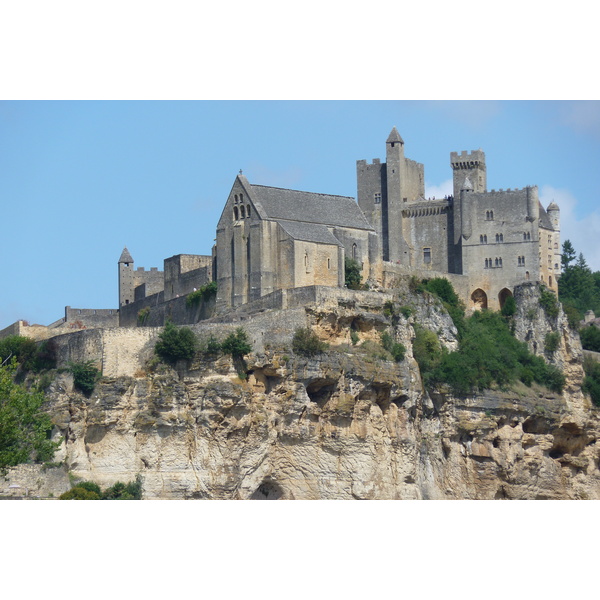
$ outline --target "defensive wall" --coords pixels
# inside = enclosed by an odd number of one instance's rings
[[[173,298],[169,300],[164,300],[164,290],[154,295],[142,298],[132,303],[121,306],[119,313],[119,327],[134,327],[138,326],[157,327],[163,326],[168,319],[179,325],[186,324],[193,324],[211,317],[215,310],[215,298],[213,297],[194,306],[188,307],[186,302],[187,296]]]

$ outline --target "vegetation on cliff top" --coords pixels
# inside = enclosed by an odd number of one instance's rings
[[[96,483],[88,481],[79,482],[70,490],[62,494],[58,499],[65,500],[141,500],[142,496],[142,481],[140,476],[138,475],[135,481],[125,484],[121,482],[117,482],[112,486],[103,491]]]
[[[41,408],[44,402],[44,394],[36,391],[30,392],[23,386],[14,381],[17,370],[17,360],[13,357],[10,361],[0,366],[0,470],[22,463],[33,461],[50,461],[59,443],[51,441],[50,436],[53,425],[50,418]]]
[[[464,315],[464,308],[448,282],[443,284],[434,280],[422,281],[422,289],[435,294],[441,299],[453,319],[458,331],[459,349],[455,352],[448,352],[440,344],[435,333],[417,326],[413,349],[414,356],[419,364],[425,385],[431,387],[447,384],[455,394],[466,394],[495,387],[506,388],[519,380],[529,386],[534,382],[560,393],[565,385],[565,377],[555,366],[549,365],[541,358],[530,353],[526,344],[517,340],[510,330],[509,317],[489,310],[476,311],[467,319]],[[550,339],[548,351],[552,346]]]

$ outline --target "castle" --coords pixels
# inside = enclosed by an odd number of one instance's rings
[[[357,160],[357,201],[350,197],[305,192],[251,184],[240,171],[234,182],[217,225],[213,255],[177,255],[164,260],[164,270],[134,268],[134,260],[126,247],[118,260],[119,290],[119,313],[86,309],[66,309],[65,318],[51,326],[65,326],[77,316],[91,327],[139,325],[140,310],[152,316],[146,324],[162,325],[167,317],[181,323],[190,323],[216,312],[223,313],[278,292],[311,286],[344,287],[346,257],[359,262],[363,279],[374,290],[388,288],[398,276],[410,274],[420,277],[448,277],[469,310],[484,308],[499,309],[516,286],[527,281],[539,281],[555,292],[560,271],[560,210],[554,202],[544,209],[538,198],[538,187],[487,191],[485,153],[481,150],[449,154],[453,177],[453,193],[443,199],[425,199],[424,165],[404,157],[404,141],[394,126],[386,141],[386,162]],[[184,298],[212,281],[218,282],[214,309],[190,310]]]

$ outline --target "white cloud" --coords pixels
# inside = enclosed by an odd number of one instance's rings
[[[543,206],[547,207],[550,202],[555,202],[559,205],[560,209],[561,243],[569,238],[577,253],[582,253],[591,269],[595,271],[600,270],[600,210],[595,210],[578,220],[575,209],[578,201],[568,190],[555,188],[549,185],[545,185],[540,188],[539,195]]]
[[[426,182],[425,185],[425,198],[431,198],[442,199],[448,195],[452,195],[453,191],[453,179],[449,179],[438,185],[431,184]]]

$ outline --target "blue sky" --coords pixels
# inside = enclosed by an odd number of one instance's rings
[[[385,157],[385,139],[393,126],[397,126],[405,142],[405,155],[424,164],[427,194],[441,196],[450,191],[449,152],[482,148],[486,154],[488,189],[538,185],[544,206],[554,199],[561,207],[563,239],[569,238],[594,269],[600,269],[600,211],[596,200],[600,182],[600,103],[565,101],[127,101],[5,101],[0,104],[0,200],[3,210],[0,309],[0,328],[20,319],[45,325],[61,317],[66,305],[78,308],[117,308],[117,260],[126,245],[138,266],[162,268],[164,258],[181,253],[210,254],[218,219],[236,174],[241,169],[252,183],[356,197],[355,160]]]

